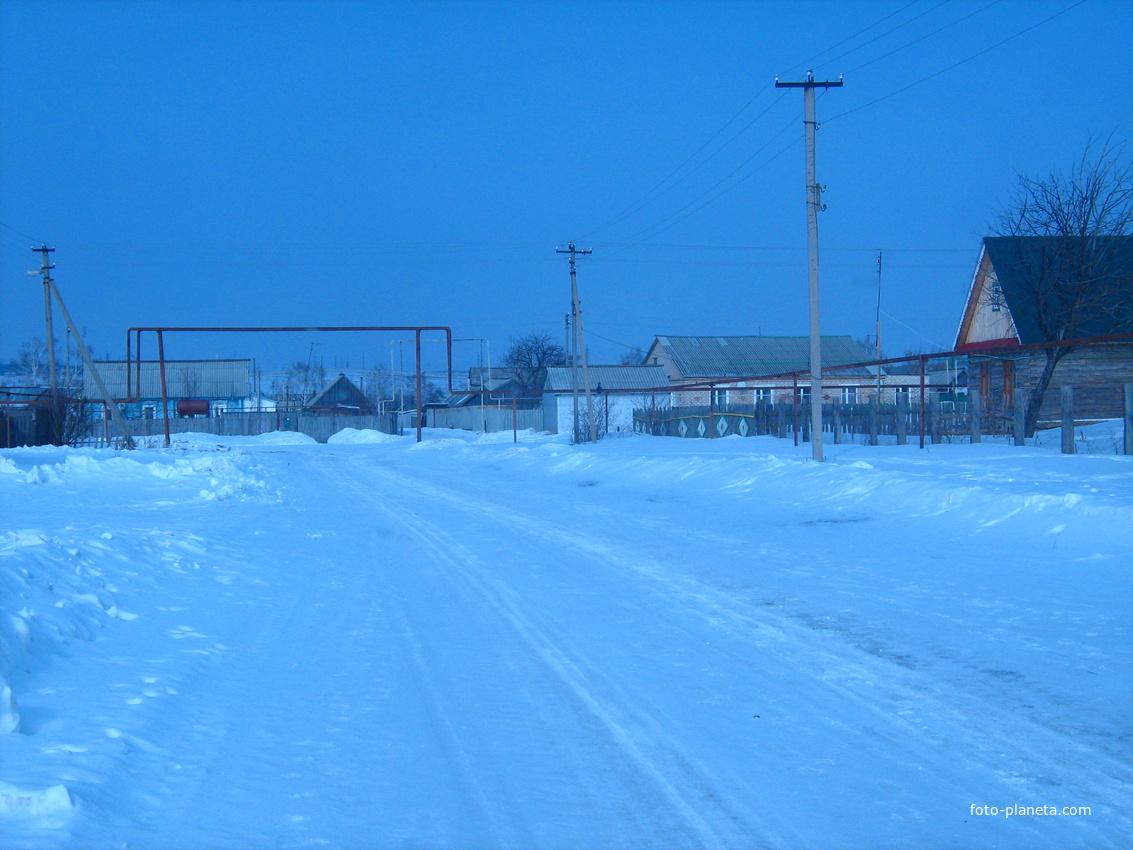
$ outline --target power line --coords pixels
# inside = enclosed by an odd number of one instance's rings
[[[772,108],[785,94],[777,99],[706,158],[677,180],[666,186],[673,177],[678,174],[730,126],[772,85],[767,83],[761,88],[718,130],[705,142],[666,176],[656,183],[651,188],[607,222],[584,233],[579,238],[588,238],[624,220],[657,200],[677,185],[684,181],[719,154]],[[850,36],[825,49],[796,67],[803,67],[812,61],[849,42],[914,5],[919,0],[913,0],[894,12],[888,14]],[[912,22],[934,10],[949,0],[943,0],[943,2],[868,41],[864,44],[835,58],[841,58]],[[690,203],[695,203],[702,195]],[[663,219],[658,223],[662,223],[668,219]],[[711,192],[715,187],[707,191]]]
[[[821,65],[828,65],[843,58],[852,54],[919,19],[929,14],[942,6],[946,5],[951,0],[941,0],[941,2],[925,11],[918,14],[900,24],[837,56],[829,60],[824,61]]]
[[[697,165],[652,197],[655,190],[668,181],[691,161],[744,112],[759,95],[770,86],[766,85],[726,124],[696,151],[637,201],[609,222],[584,234],[581,239],[603,230],[621,221],[652,203],[690,177],[718,155],[772,109],[783,97],[785,93],[771,103],[761,112],[734,134],[711,154],[700,161]]]
[[[816,67],[815,62],[825,54],[847,43],[891,18],[903,12],[910,7],[916,4],[920,0],[912,0],[908,4],[895,11],[831,46],[817,54],[801,62],[784,72],[784,76],[791,74],[803,68]],[[828,61],[835,61],[848,53]],[[893,31],[892,29],[883,35]]]
[[[634,241],[614,254],[642,244],[649,239],[673,227],[713,203],[725,194],[731,191],[769,165],[798,143],[799,139],[795,139],[751,171],[737,180],[733,184],[718,192],[702,204],[690,210],[689,208],[710,194],[741,170],[780,136],[794,126],[798,120],[796,116],[753,154],[712,186],[671,214],[630,237]],[[657,228],[686,210],[690,211],[663,227]],[[610,255],[597,261],[609,259]]]
[[[1063,15],[1077,7],[1084,4],[1088,0],[1080,0],[1055,14],[1036,23],[984,49],[940,70],[881,97],[857,107],[845,111],[825,120],[827,123],[872,106],[924,83],[994,50],[1011,41]]]
[[[993,0],[990,3],[935,30],[887,53],[868,61],[849,70],[846,74],[853,73],[879,61],[883,60],[914,45],[934,36],[947,29],[972,17],[1003,1],[1001,0]]]
[[[33,242],[42,244],[42,240],[39,240],[22,232],[11,226],[3,222],[0,222],[0,226],[1,226],[24,238]]]

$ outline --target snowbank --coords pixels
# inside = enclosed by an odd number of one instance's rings
[[[363,429],[345,428],[328,438],[327,443],[340,445],[349,444],[372,444],[391,443],[403,441],[407,438],[370,429]]]

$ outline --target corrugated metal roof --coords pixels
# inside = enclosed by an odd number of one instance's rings
[[[684,379],[770,375],[806,370],[809,365],[809,337],[732,336],[728,337],[692,337],[658,336],[658,341]],[[874,358],[848,335],[844,336],[825,336],[821,338],[823,368],[843,364],[863,362]],[[866,375],[870,372],[864,368],[838,373],[844,375]]]
[[[235,360],[170,360],[166,362],[167,398],[237,398],[249,396],[251,360]],[[156,361],[141,361],[141,390],[136,387],[138,362],[131,363],[131,396],[152,399],[161,397],[160,364]],[[111,396],[117,400],[127,396],[126,361],[96,361],[95,365]],[[83,391],[86,397],[98,397],[98,390],[90,375],[84,370]]]
[[[603,390],[640,390],[667,386],[669,382],[664,367],[652,365],[593,365],[588,367],[588,371],[591,388],[596,389],[600,384]],[[571,392],[571,367],[548,367],[545,388],[555,392]],[[581,379],[581,368],[579,374]]]

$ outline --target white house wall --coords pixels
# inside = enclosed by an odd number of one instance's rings
[[[642,395],[602,395],[592,394],[594,404],[596,421],[600,430],[605,429],[606,417],[606,403],[608,399],[609,425],[609,432],[632,430],[634,408],[643,406]],[[549,395],[545,408],[550,414],[547,418],[547,425],[555,427],[555,433],[564,434],[571,434],[574,426],[573,399],[572,394]],[[586,397],[584,393],[579,393],[579,425],[585,430],[588,426]]]

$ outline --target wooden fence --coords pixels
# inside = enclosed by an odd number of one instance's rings
[[[519,409],[513,412],[510,407],[482,406],[430,409],[427,413],[427,421],[435,428],[451,428],[489,433],[512,430],[513,426],[521,430],[534,429],[543,430],[543,408]]]
[[[271,412],[226,413],[219,416],[173,418],[169,420],[170,434],[193,433],[204,433],[222,436],[251,436],[278,431],[291,431],[305,434],[324,444],[330,436],[346,428],[375,430],[385,433],[396,433],[396,422],[392,415],[327,415],[303,413],[296,411],[275,411]],[[163,419],[158,418],[148,419],[126,420],[131,437],[159,437],[164,435]],[[100,420],[92,424],[91,441],[97,442],[106,438],[104,422]],[[111,423],[109,433],[110,438],[118,437],[116,428]]]

